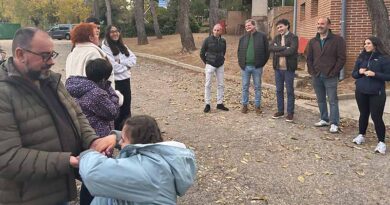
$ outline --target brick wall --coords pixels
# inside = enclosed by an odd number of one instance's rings
[[[349,76],[353,68],[357,56],[363,48],[364,39],[372,34],[371,21],[369,17],[365,0],[347,0],[346,27],[346,36],[347,50],[346,75]],[[341,30],[341,0],[298,0],[298,8],[297,35],[308,39],[312,38],[316,33],[316,24],[319,17],[329,17],[332,22],[332,31],[337,34],[340,34]],[[302,17],[301,6],[304,2],[305,6],[305,17]],[[318,15],[312,14],[317,9],[313,9],[312,6],[318,4]],[[386,7],[390,10],[390,0],[385,0]]]
[[[365,0],[353,0],[347,2],[346,31],[347,55],[347,59],[346,66],[348,77],[353,68],[356,58],[360,52],[363,48],[364,39],[372,35],[371,21],[369,17]]]

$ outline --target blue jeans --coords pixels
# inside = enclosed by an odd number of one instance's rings
[[[338,76],[329,78],[321,74],[319,75],[321,76],[313,76],[312,81],[313,79],[313,86],[316,94],[318,106],[320,111],[320,119],[331,123],[332,124],[339,125],[339,109],[337,91],[338,83],[339,79]],[[327,101],[326,96],[328,97],[330,110],[330,114],[328,117]]]
[[[254,86],[255,92],[255,106],[260,109],[261,97],[261,78],[263,70],[262,66],[261,68],[256,68],[253,66],[246,66],[244,71],[241,68],[242,84],[242,104],[244,105],[248,105],[249,99],[249,92],[250,78],[252,75],[253,79]]]
[[[291,71],[275,69],[275,80],[276,88],[277,104],[278,112],[280,112],[284,113],[284,84],[286,85],[287,95],[287,113],[289,114],[293,114],[294,112],[294,105],[295,101],[294,90],[294,83],[295,71]]]

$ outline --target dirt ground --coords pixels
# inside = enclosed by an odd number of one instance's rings
[[[318,120],[318,114],[300,107],[296,107],[295,123],[289,123],[282,119],[275,120],[270,117],[276,110],[274,91],[263,89],[262,105],[264,112],[261,116],[255,115],[252,105],[249,114],[243,114],[239,112],[240,85],[231,81],[226,81],[226,106],[232,109],[228,112],[215,110],[215,86],[213,86],[212,112],[207,114],[203,113],[203,85],[204,77],[202,73],[196,73],[140,58],[138,65],[132,72],[133,114],[149,114],[157,118],[166,139],[178,140],[188,145],[196,154],[198,170],[196,182],[184,197],[179,198],[179,204],[193,205],[214,204],[362,204],[390,204],[390,186],[389,180],[390,172],[389,155],[380,155],[372,153],[377,142],[371,129],[367,144],[358,147],[351,143],[352,136],[356,134],[356,122],[342,119],[342,134],[329,134],[327,128],[316,128],[311,125]]]
[[[204,65],[199,56],[200,49],[203,41],[208,35],[207,33],[194,33],[193,36],[197,50],[189,54],[184,54],[180,53],[182,47],[181,46],[180,35],[172,35],[164,36],[162,40],[152,37],[148,37],[149,44],[145,45],[137,45],[137,38],[128,38],[124,40],[125,42],[133,51],[146,53],[169,58],[195,66],[204,67]],[[227,43],[227,49],[225,65],[225,73],[232,75],[240,75],[240,70],[237,59],[237,50],[240,36],[230,35],[223,35]],[[338,89],[340,94],[353,93],[355,88],[354,79],[348,78],[340,82]],[[263,76],[263,82],[274,84],[274,72],[272,68],[272,59],[270,59],[264,69]],[[309,81],[306,76],[305,85],[297,88],[298,91],[302,91],[315,94]],[[302,60],[299,64],[297,74],[299,76],[303,76],[307,75],[305,68],[305,62],[302,56]],[[351,70],[353,68],[347,68]]]

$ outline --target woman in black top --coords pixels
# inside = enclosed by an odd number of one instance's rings
[[[360,113],[359,122],[359,135],[354,138],[353,142],[357,144],[361,144],[365,142],[365,136],[370,113],[375,126],[376,133],[378,138],[378,143],[374,151],[384,154],[386,150],[385,137],[385,125],[382,118],[386,100],[385,81],[390,81],[390,59],[387,52],[385,51],[382,43],[379,38],[373,36],[366,39],[364,43],[364,48],[363,50],[357,59],[355,65],[352,75],[356,80],[356,87],[355,96]]]

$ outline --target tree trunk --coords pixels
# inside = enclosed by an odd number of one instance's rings
[[[380,38],[387,52],[390,53],[390,24],[388,12],[384,2],[384,0],[365,0],[365,1],[367,5],[368,12],[370,16],[372,25],[372,29],[373,35],[375,35],[379,38]]]
[[[106,8],[106,13],[107,25],[112,25],[112,13],[111,4],[111,0],[105,0]]]
[[[212,34],[212,32],[214,25],[218,23],[219,19],[218,16],[219,0],[210,0],[209,15],[209,34]]]
[[[157,38],[158,39],[162,39],[162,34],[161,34],[159,26],[158,21],[155,5],[156,4],[154,0],[150,0],[150,9],[153,19],[153,23],[155,34]]]
[[[97,18],[101,17],[100,16],[99,9],[99,0],[93,0],[93,8],[91,17],[92,16],[93,16]]]
[[[135,0],[135,8],[134,6],[135,12],[135,17],[137,33],[138,45],[143,45],[148,44],[148,41],[145,29],[144,18],[144,0]]]
[[[189,52],[196,50],[194,40],[190,26],[189,21],[189,12],[190,0],[180,0],[179,3],[179,15],[178,13],[179,21],[179,31],[181,39],[182,49],[181,53],[182,52]]]

